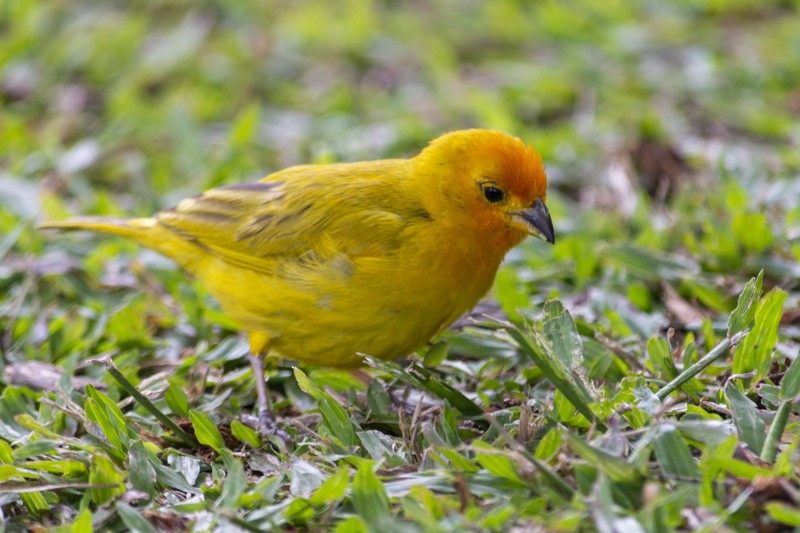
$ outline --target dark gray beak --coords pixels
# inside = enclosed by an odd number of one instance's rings
[[[537,199],[532,206],[523,210],[517,212],[514,216],[522,218],[529,227],[529,232],[533,235],[554,244],[555,238],[553,225],[549,211],[546,205],[541,199]]]

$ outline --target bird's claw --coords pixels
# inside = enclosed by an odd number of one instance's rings
[[[286,445],[290,444],[292,440],[291,436],[283,428],[270,414],[256,416],[249,414],[245,414],[240,417],[241,422],[258,433],[262,440],[269,441],[279,445],[274,437],[276,437]]]
[[[261,436],[267,438],[275,435],[287,444],[291,443],[291,437],[274,419],[270,412],[260,412],[258,416],[258,430]]]

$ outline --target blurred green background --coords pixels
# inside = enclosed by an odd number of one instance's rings
[[[170,367],[170,387],[187,390],[193,407],[225,422],[251,407],[253,388],[234,329],[208,296],[166,261],[127,242],[85,235],[47,236],[33,228],[37,221],[82,214],[146,216],[210,187],[254,179],[293,164],[412,156],[443,131],[472,127],[497,128],[522,138],[541,152],[551,181],[548,196],[558,238],[556,247],[528,241],[510,255],[492,295],[509,318],[541,317],[541,303],[559,297],[576,320],[586,351],[586,373],[597,381],[605,413],[634,400],[642,370],[652,390],[670,378],[675,365],[654,363],[650,338],[670,332],[670,349],[685,345],[683,365],[710,349],[725,336],[727,317],[746,281],[763,270],[764,289],[780,287],[786,294],[772,365],[795,358],[800,337],[797,281],[800,275],[800,4],[797,0],[341,1],[152,1],[0,0],[0,350],[7,366],[39,360],[106,384],[114,401],[126,395],[99,366],[84,368],[83,360],[111,350],[127,378],[143,388],[158,386],[142,380]],[[422,528],[496,530],[545,520],[553,531],[605,526],[600,518],[622,512],[650,526],[688,527],[678,509],[696,505],[696,487],[682,486],[660,516],[613,493],[618,508],[589,509],[581,502],[610,488],[585,482],[571,502],[514,485],[468,489],[497,514],[493,521],[475,503],[415,492],[408,508],[389,490],[394,514]],[[510,409],[507,430],[517,436],[521,401],[547,397],[549,384],[503,339],[469,331],[449,338],[450,359],[437,369],[445,379],[478,398],[483,408]],[[46,405],[5,374],[0,402],[0,437],[16,446],[31,436],[16,416],[26,412],[58,433],[80,436],[79,423]],[[567,479],[574,474],[558,456],[571,453],[540,412],[527,445],[545,459]],[[73,515],[56,516],[33,500],[0,499],[16,526],[69,523]],[[280,525],[327,527],[371,506],[355,500],[326,513],[281,515]],[[289,416],[314,405],[284,368],[273,375],[279,406]],[[315,381],[352,400],[359,383],[345,374],[311,370]],[[745,529],[753,524],[730,509],[727,492],[715,505],[704,499],[707,513]],[[291,505],[298,478],[284,471],[283,491],[252,503]],[[125,506],[94,517],[94,524],[137,524]],[[728,370],[720,366],[698,391],[724,404],[719,382]],[[775,385],[770,389],[744,388],[761,409],[775,408]],[[47,505],[88,506],[82,493],[47,494]],[[716,420],[720,414],[694,398],[693,415]],[[297,454],[326,474],[327,447],[316,456]],[[352,418],[373,423],[369,410],[352,401]],[[139,408],[132,417],[157,432],[158,425]],[[640,422],[624,429],[648,427],[650,413],[632,408]],[[177,404],[158,404],[172,415],[183,413]],[[95,511],[111,499],[92,494]],[[172,511],[186,520],[199,520],[192,512]],[[492,432],[471,435],[495,444]],[[586,430],[569,415],[559,421]],[[203,372],[208,388],[198,387],[196,374]],[[26,522],[19,510],[27,508],[35,517]]]

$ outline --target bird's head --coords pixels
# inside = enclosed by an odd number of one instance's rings
[[[413,161],[414,173],[430,185],[433,180],[437,185],[436,190],[425,199],[433,213],[463,227],[479,233],[481,237],[507,249],[519,243],[528,234],[554,244],[554,230],[546,202],[546,174],[539,154],[519,139],[497,131],[472,129],[452,132],[438,137]]]

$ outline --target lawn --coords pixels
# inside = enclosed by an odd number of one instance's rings
[[[800,6],[798,0],[476,1],[152,1],[0,0],[0,441],[0,517],[4,531],[489,531],[797,531],[800,527]],[[268,370],[273,406],[292,442],[260,436],[250,428],[256,385],[247,360],[247,343],[202,286],[159,255],[114,237],[39,232],[36,223],[76,215],[146,216],[211,187],[253,180],[290,165],[413,156],[441,132],[470,127],[497,128],[522,138],[541,152],[549,175],[548,199],[557,237],[555,247],[531,238],[509,254],[487,299],[471,314],[410,358],[390,363],[373,360],[359,373],[281,363]]]

